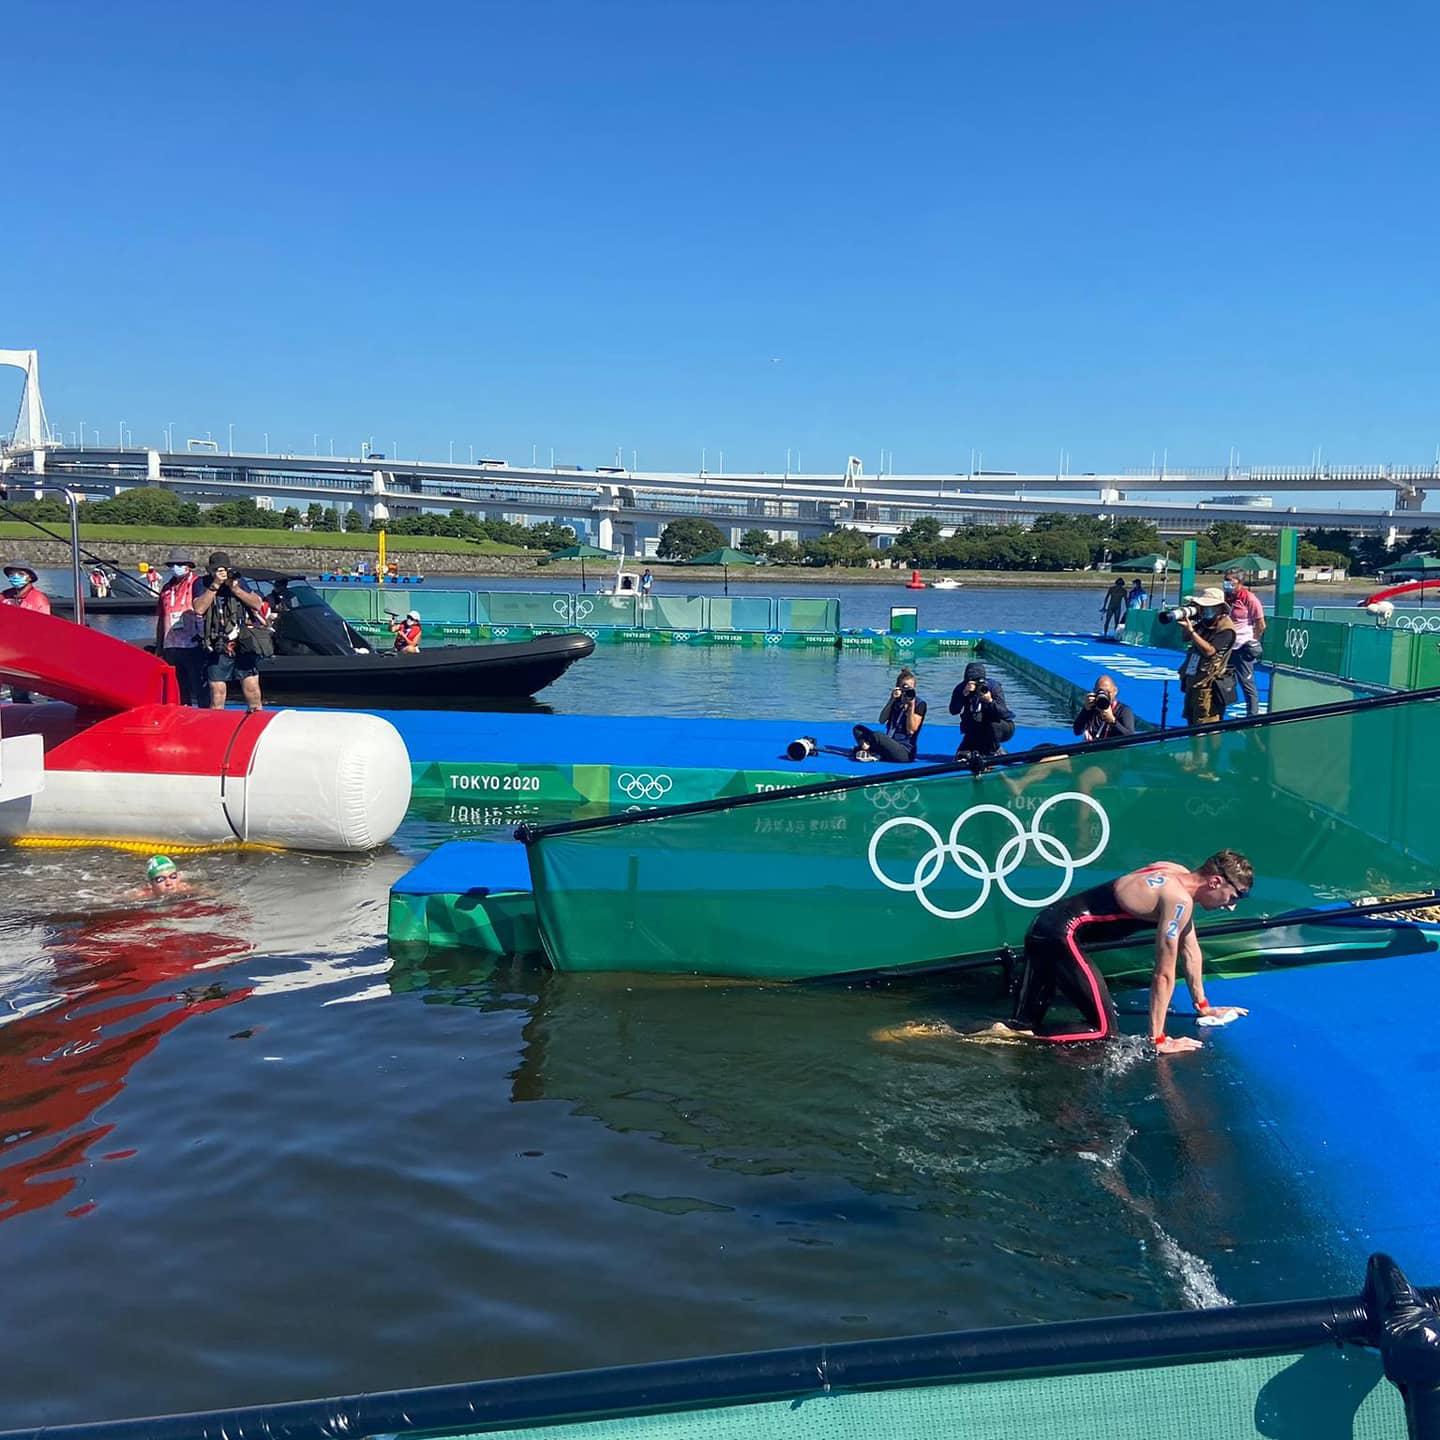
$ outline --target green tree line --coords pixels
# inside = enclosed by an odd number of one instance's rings
[[[774,540],[764,529],[752,528],[741,536],[739,548],[776,564],[861,567],[878,563],[935,569],[1045,571],[1081,570],[1167,550],[1177,565],[1181,547],[1178,539],[1165,540],[1155,525],[1135,519],[1108,521],[1094,516],[1054,512],[1037,516],[1033,525],[967,526],[943,536],[941,521],[923,516],[900,532],[891,548],[876,549],[867,536],[846,527],[802,543]],[[1302,566],[1333,565],[1364,574],[1404,553],[1429,549],[1434,543],[1429,531],[1417,531],[1392,552],[1375,539],[1357,540],[1340,529],[1310,530],[1302,534],[1298,559]],[[1240,555],[1253,553],[1274,560],[1278,558],[1278,536],[1225,520],[1211,526],[1197,536],[1198,566],[1203,570]],[[658,548],[661,558],[687,559],[726,543],[723,533],[709,521],[687,518],[667,525]]]
[[[297,527],[331,533],[341,530],[341,519],[337,512],[316,502],[308,505],[303,513],[295,505],[279,510],[260,508],[249,498],[226,501],[206,507],[180,500],[173,492],[156,487],[130,489],[113,498],[83,504],[82,520],[95,524],[195,528],[203,525],[224,528],[292,530]],[[384,527],[390,534],[485,540],[552,552],[576,543],[573,529],[550,520],[528,527],[501,520],[478,520],[457,509],[446,515],[426,514],[389,520]],[[8,507],[18,515],[45,523],[68,521],[68,510],[63,500],[47,498],[36,501],[11,501]],[[380,526],[366,523],[359,511],[352,508],[343,515],[346,532],[375,532]]]

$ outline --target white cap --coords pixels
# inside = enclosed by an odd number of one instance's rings
[[[422,618],[417,610],[411,609],[407,614],[406,618],[418,621]]]

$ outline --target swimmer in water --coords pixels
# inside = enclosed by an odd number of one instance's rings
[[[1107,1039],[1118,1029],[1113,1003],[1099,968],[1079,947],[1078,934],[1087,929],[1091,943],[1114,940],[1155,926],[1155,962],[1150,991],[1150,1036],[1158,1054],[1174,1054],[1201,1048],[1198,1039],[1166,1036],[1165,1027],[1179,961],[1201,1024],[1227,1024],[1248,1012],[1242,1007],[1213,1007],[1206,1001],[1202,974],[1203,958],[1193,924],[1194,910],[1230,910],[1250,892],[1254,869],[1242,854],[1221,849],[1192,871],[1170,861],[1157,862],[1052,904],[1040,912],[1026,937],[1022,978],[1011,1021],[1004,1028],[1054,1043]],[[1044,1032],[1039,1028],[1058,990],[1082,1013],[1084,1024]]]
[[[174,861],[166,855],[156,854],[149,859],[146,866],[146,876],[147,884],[143,887],[130,892],[130,898],[152,898],[189,892],[191,888],[181,875]]]

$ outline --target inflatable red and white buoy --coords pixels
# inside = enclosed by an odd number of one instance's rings
[[[922,590],[926,588],[925,583],[922,578],[919,569],[913,569],[910,580],[905,587],[909,590]]]
[[[66,620],[0,606],[0,678],[52,697],[54,703],[0,706],[0,730],[6,735],[39,734],[44,744],[44,784],[36,793],[0,802],[0,839],[62,839],[204,845],[242,843],[298,849],[365,850],[388,842],[407,811],[411,786],[409,757],[398,731],[377,716],[343,712],[199,710],[175,704],[175,672],[155,657]]]

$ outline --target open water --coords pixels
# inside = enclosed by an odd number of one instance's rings
[[[1268,1136],[1213,1123],[1236,1099],[1220,1047],[1159,1067],[1134,1039],[1088,1054],[966,1043],[943,1031],[897,1043],[883,1032],[916,1021],[981,1023],[1005,1005],[992,978],[848,987],[802,987],[493,969],[469,960],[395,963],[384,944],[386,889],[433,839],[433,827],[409,821],[392,848],[371,857],[213,855],[186,864],[193,893],[160,904],[126,898],[141,879],[139,858],[92,849],[0,852],[0,1305],[8,1355],[0,1379],[0,1425],[58,1423],[808,1342],[1336,1291],[1353,1284]],[[753,714],[757,694],[785,715],[844,714],[877,706],[888,667],[872,657],[603,647],[542,698],[557,711]],[[921,624],[1063,628],[1088,625],[1089,591],[923,594]],[[841,597],[847,625],[899,598],[892,586]],[[922,682],[942,702],[958,663],[922,665]],[[1054,719],[1046,701],[1013,686],[1028,716]]]

